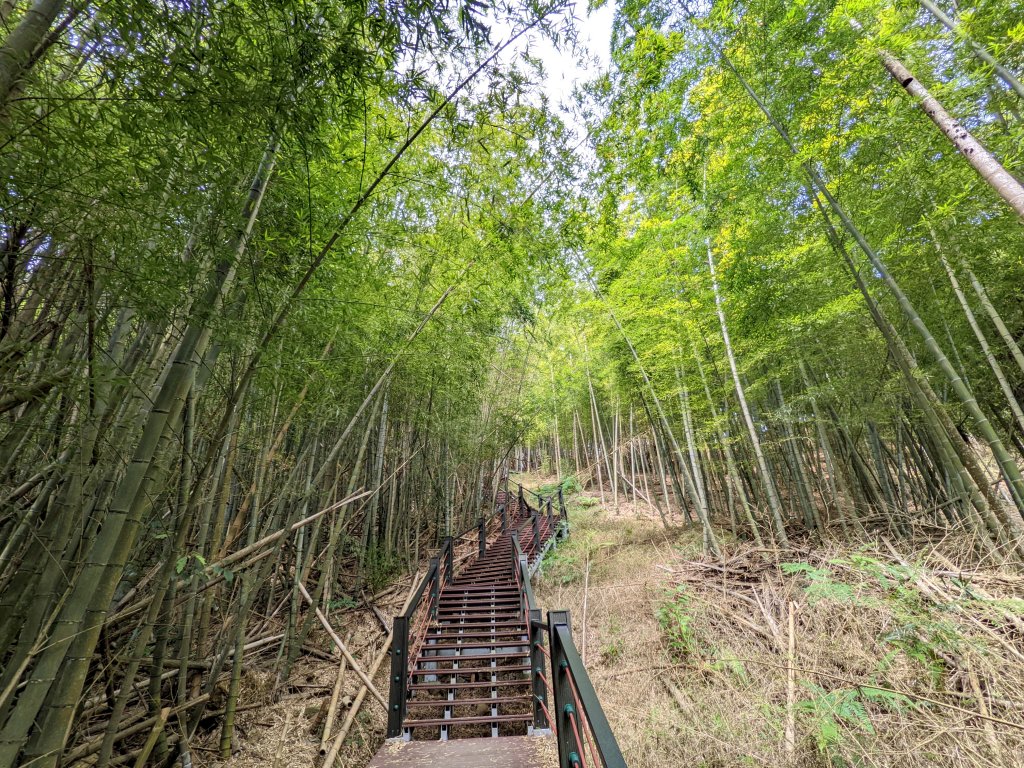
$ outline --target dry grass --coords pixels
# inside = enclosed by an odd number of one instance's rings
[[[572,534],[546,562],[536,592],[544,609],[569,608],[577,647],[585,651],[588,669],[630,768],[763,765],[824,766],[1024,766],[1024,575],[971,561],[963,542],[900,544],[902,556],[884,543],[819,545],[782,554],[728,541],[723,562],[703,557],[696,529],[665,530],[643,502],[637,507],[620,498],[618,511],[602,509],[593,491],[570,498]],[[242,703],[263,705],[238,715],[240,749],[227,764],[238,768],[318,766],[319,731],[310,732],[338,669],[334,663],[307,658],[296,667],[288,694],[275,703],[270,698],[269,677],[248,676]],[[385,712],[369,698],[338,758],[340,768],[364,767],[384,739]],[[344,635],[355,629],[355,655],[369,664],[383,638],[378,622],[365,612],[351,612],[335,624]],[[795,603],[794,708],[787,708],[788,610]],[[791,710],[796,724],[794,748],[786,749],[785,726]],[[534,475],[519,478],[531,488],[552,482],[553,478]],[[194,753],[201,768],[215,764],[215,751]],[[359,682],[349,673],[343,693],[354,696]],[[219,731],[210,733],[198,746],[215,749]],[[387,686],[387,662],[375,681],[382,692]],[[312,644],[328,649],[327,638],[318,634]],[[381,607],[389,615],[398,605]]]
[[[577,645],[582,647],[585,623],[587,667],[631,768],[756,765],[843,766],[1024,766],[1024,579],[1018,573],[966,562],[955,542],[902,549],[928,553],[905,557],[878,542],[857,547],[832,545],[781,554],[733,542],[726,545],[724,563],[702,557],[698,531],[664,531],[646,509],[624,504],[613,514],[585,497],[571,500],[572,535],[548,561],[537,593],[545,608],[569,608]],[[787,708],[788,610],[794,603],[794,707]],[[784,735],[788,712],[796,719],[795,744],[788,751]]]

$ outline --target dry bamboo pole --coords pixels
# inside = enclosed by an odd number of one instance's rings
[[[362,685],[350,709],[345,721],[334,740],[324,760],[322,768],[332,768],[342,745],[362,705],[368,690],[368,686]],[[393,640],[393,631],[386,638],[380,652],[370,668],[370,677],[376,674],[384,660],[388,658]],[[404,615],[410,604],[422,577],[422,576],[413,579],[406,599],[398,615]]]
[[[611,439],[612,445],[612,471],[613,507],[617,512],[619,508],[619,486],[618,479],[620,472],[619,418],[619,413],[618,400],[616,399],[613,417],[612,435]]]
[[[903,63],[886,50],[880,48],[879,55],[885,68],[894,80],[915,99],[922,110],[965,158],[982,178],[1020,217],[1024,217],[1024,186],[960,123],[948,113],[942,105]]]
[[[788,604],[788,633],[787,656],[787,697],[785,735],[785,751],[788,759],[792,761],[795,757],[796,743],[796,698],[795,669],[795,622],[796,604],[790,600]]]
[[[171,707],[164,707],[160,712],[156,721],[148,738],[138,755],[135,762],[135,768],[144,768],[144,767],[164,728],[171,711]]]
[[[342,653],[357,676],[386,710],[387,702],[373,684],[371,680],[354,659],[345,644],[337,634],[319,607],[315,606],[313,600],[303,584],[299,582],[298,587],[304,599],[313,607],[317,618]]]
[[[346,670],[347,658],[343,658],[339,668],[328,709],[324,722],[319,748],[320,755],[326,755],[328,749],[327,745],[337,712],[338,704]],[[351,632],[348,637],[348,642],[351,642],[352,634]]]

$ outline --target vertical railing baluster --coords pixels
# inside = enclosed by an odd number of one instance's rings
[[[568,522],[567,511],[564,498],[563,490],[560,485],[558,489],[559,511],[560,517],[566,524],[563,535],[567,535],[567,526]]]
[[[449,536],[445,538],[443,548],[443,553],[445,564],[445,573],[444,584],[451,583],[453,576],[453,538]]]
[[[406,616],[395,616],[393,624],[393,634],[391,654],[391,681],[389,697],[387,734],[388,738],[393,738],[401,736],[403,732],[402,726],[404,719],[407,694],[408,674],[409,624]]]
[[[479,557],[483,558],[486,552],[486,523],[485,519],[482,515],[479,520]]]
[[[542,611],[538,609],[530,609],[528,613],[531,661],[534,725],[535,729],[546,730],[550,728],[544,709],[548,704],[547,690],[542,678],[544,667],[543,637],[545,629],[542,623]],[[528,578],[528,569],[522,565],[523,578]]]
[[[440,590],[440,561],[438,557],[431,557],[428,573],[433,573],[430,591],[430,604],[431,620],[436,620],[438,608],[438,598]]]
[[[571,717],[576,712],[569,676],[570,672],[561,637],[557,630],[561,626],[571,633],[569,611],[548,611],[548,629],[551,664],[551,681],[555,710],[553,714],[556,721],[556,730],[560,768],[576,768],[579,764],[580,745],[576,742]]]

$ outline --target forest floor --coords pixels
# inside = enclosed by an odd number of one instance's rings
[[[891,545],[881,540],[860,545],[814,544],[781,552],[723,539],[724,559],[703,556],[699,529],[684,524],[667,530],[647,506],[622,499],[616,511],[592,489],[568,496],[572,535],[546,557],[535,591],[543,609],[569,609],[573,634],[630,768],[675,768],[679,766],[1024,766],[1024,577],[1020,571],[975,563],[955,541]],[[246,672],[238,717],[238,748],[227,768],[278,768],[319,765],[319,733],[340,663],[323,654],[301,659],[287,685],[274,697],[270,672]],[[364,767],[383,741],[386,713],[368,696],[339,754],[335,768]],[[363,606],[332,613],[332,623],[367,668],[386,640],[382,624]],[[388,619],[400,609],[410,585],[405,577],[373,601]],[[197,768],[215,765],[219,727],[197,741]],[[343,680],[336,734],[360,683],[350,670]],[[331,641],[318,627],[307,645],[327,652]],[[554,482],[553,477],[520,477],[531,488]],[[386,696],[387,661],[374,681]]]
[[[341,664],[329,636],[320,626],[315,625],[305,646],[306,651],[295,664],[288,682],[275,691],[274,662],[272,658],[246,665],[242,680],[236,724],[236,741],[232,758],[221,761],[218,754],[221,718],[216,718],[216,727],[201,733],[192,745],[195,768],[288,768],[317,766],[322,762],[321,733]],[[368,670],[385,645],[387,635],[381,622],[365,603],[330,612],[330,621],[364,670]],[[335,768],[360,768],[368,763],[383,741],[386,728],[386,712],[372,696],[367,695],[355,717],[334,764]],[[400,613],[410,587],[408,576],[399,579],[369,600],[389,622],[394,614]],[[337,713],[331,733],[336,735],[342,727],[362,685],[351,669],[347,669],[341,683]],[[387,698],[390,662],[385,659],[374,678],[375,687]]]
[[[606,490],[604,507],[594,489],[570,497],[571,536],[545,559],[536,594],[545,609],[569,609],[573,634],[629,766],[636,768],[691,766],[1024,766],[1024,577],[1019,570],[980,564],[963,553],[963,542],[864,542],[860,545],[815,544],[780,552],[722,538],[723,560],[703,556],[699,528],[684,526],[667,530],[646,505],[621,501],[616,511]],[[555,480],[532,477],[531,488]]]

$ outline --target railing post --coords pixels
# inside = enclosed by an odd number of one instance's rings
[[[388,720],[387,733],[388,739],[404,735],[402,725],[404,720],[407,694],[408,672],[408,650],[409,640],[408,619],[404,616],[395,616],[393,624],[393,635],[391,653],[391,679],[388,710]]]
[[[479,555],[482,559],[486,552],[486,524],[485,519],[482,515],[479,520]]]
[[[542,621],[542,611],[538,609],[531,609],[528,613],[531,656],[534,725],[535,729],[547,730],[551,728],[543,708],[548,706],[548,697],[546,687],[542,679],[544,668],[543,635],[545,630]],[[524,571],[524,578],[528,578],[528,572]]]
[[[531,517],[534,536],[533,547],[535,552],[540,552],[541,545],[540,524],[540,516],[539,511]]]
[[[446,573],[444,581],[446,584],[450,583],[453,577],[453,538],[449,536],[445,538],[443,549],[445,560],[445,569]]]
[[[552,499],[549,497],[547,501],[547,514],[550,525],[552,532],[554,529],[554,515],[553,510]]]
[[[430,603],[431,619],[436,619],[438,607],[438,597],[440,590],[440,580],[441,576],[440,567],[440,561],[438,557],[432,557],[429,562],[428,575],[432,570],[434,574],[430,589]]]
[[[550,644],[551,670],[551,682],[553,690],[557,738],[560,768],[577,768],[580,764],[581,746],[576,742],[571,717],[576,711],[569,676],[569,666],[557,628],[562,625],[571,632],[569,611],[548,611],[548,632]]]
[[[563,490],[560,485],[558,489],[559,511],[559,515],[561,519],[565,524],[563,527],[562,536],[568,536],[568,521],[567,510],[564,499]]]
[[[520,517],[523,517],[525,512],[528,510],[522,486],[520,484],[518,494],[518,509]]]
[[[506,496],[506,502],[500,505],[499,509],[501,518],[501,528],[504,533],[508,528],[507,500],[507,494]]]

